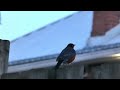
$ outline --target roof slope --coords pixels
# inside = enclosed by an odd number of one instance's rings
[[[93,15],[93,11],[82,11],[84,12],[79,12],[69,16],[54,23],[48,25],[35,31],[24,36],[12,42],[11,41],[10,50],[10,55],[9,60],[11,61],[24,59],[31,58],[39,57],[41,56],[55,54],[61,52],[61,51],[68,43],[72,43],[76,44],[75,50],[76,49],[81,49],[85,47],[86,45],[87,40],[90,36],[90,35],[92,28]]]

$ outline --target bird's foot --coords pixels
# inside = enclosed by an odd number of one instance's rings
[[[87,73],[86,72],[83,76],[84,80],[85,79],[89,78],[89,74]]]

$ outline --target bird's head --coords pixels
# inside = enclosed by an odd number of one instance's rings
[[[75,44],[71,43],[70,42],[67,46],[67,47],[71,47],[74,48]]]

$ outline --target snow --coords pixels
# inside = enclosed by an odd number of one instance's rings
[[[77,49],[81,49],[85,47],[88,39],[90,36],[92,28],[93,15],[93,11],[83,11],[81,12],[75,13],[75,14],[68,18],[66,18],[62,19],[57,22],[53,24],[48,25],[42,29],[39,29],[33,32],[28,35],[22,37],[13,42],[11,42],[10,49],[9,61],[13,61],[18,60],[30,58],[43,56],[45,55],[49,55],[53,54],[60,53],[63,48],[65,48],[68,43],[73,43],[77,46],[75,46],[76,51]]]
[[[120,43],[120,35],[117,36],[108,42],[107,43],[107,44]]]
[[[110,30],[107,32],[106,33],[106,34],[102,36],[98,36],[89,38],[88,45],[91,46],[101,45],[105,45],[117,43],[119,42],[120,44],[120,38],[119,40],[120,36],[120,24],[118,24],[118,25],[114,27]]]

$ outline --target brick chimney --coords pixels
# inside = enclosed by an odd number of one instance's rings
[[[118,24],[120,20],[120,11],[94,11],[93,26],[93,30],[91,34],[92,37],[97,36],[103,35],[109,30]]]

